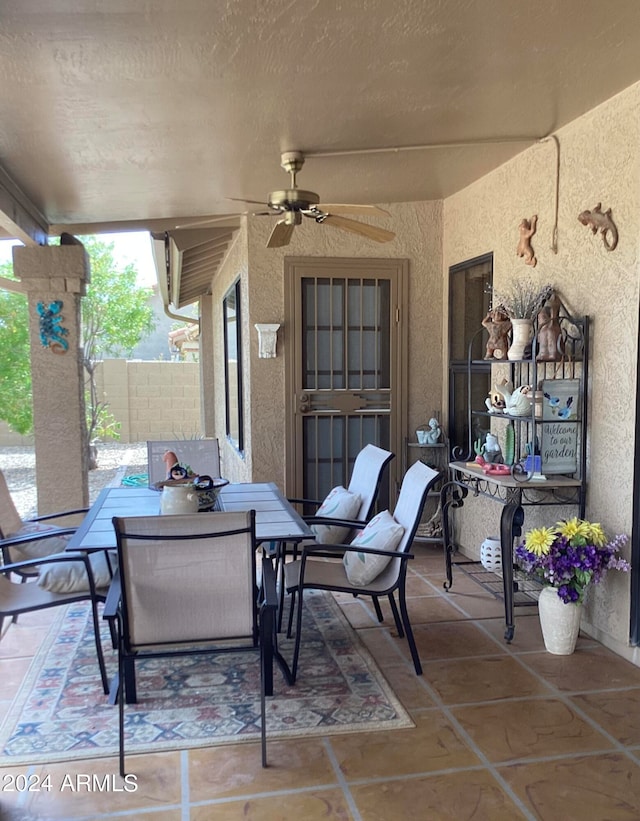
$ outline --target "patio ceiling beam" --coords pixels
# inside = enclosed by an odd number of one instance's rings
[[[21,190],[5,170],[0,165],[0,227],[4,236],[18,239],[26,245],[48,245],[49,226],[45,217]]]

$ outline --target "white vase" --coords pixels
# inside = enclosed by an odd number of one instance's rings
[[[511,318],[512,330],[512,341],[507,354],[509,360],[521,360],[527,358],[530,354],[530,348],[533,335],[533,323],[531,319],[517,318]]]
[[[177,485],[171,486],[165,485],[162,491],[160,505],[160,510],[161,514],[167,514],[171,515],[175,514],[196,513],[199,505],[198,500],[198,496],[192,485]]]
[[[575,603],[564,603],[557,593],[557,589],[552,587],[544,587],[540,594],[538,604],[539,617],[546,650],[550,653],[558,655],[568,655],[574,652],[579,633],[582,605]]]

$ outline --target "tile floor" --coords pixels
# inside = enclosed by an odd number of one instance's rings
[[[423,677],[415,676],[404,641],[397,638],[388,620],[380,627],[365,602],[344,597],[342,606],[413,718],[415,729],[269,742],[270,768],[262,770],[256,744],[128,757],[129,769],[137,775],[137,791],[124,791],[115,758],[0,771],[0,821],[25,821],[29,819],[134,819],[138,821],[183,821],[359,819],[363,821],[440,821],[541,819],[545,821],[638,820],[640,816],[640,670],[584,636],[572,657],[554,657],[544,651],[535,607],[517,609],[515,641],[509,647],[503,642],[503,607],[458,568],[451,593],[442,591],[442,557],[437,550],[421,546],[411,567],[409,607],[424,668]],[[0,710],[7,709],[42,635],[46,632],[46,614],[32,614],[4,636],[0,645]],[[50,776],[51,791],[8,792],[16,774]],[[82,777],[97,774],[110,789],[91,792],[83,786]]]

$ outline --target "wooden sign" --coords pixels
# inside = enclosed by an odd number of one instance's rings
[[[580,392],[580,379],[563,379],[561,380],[546,380],[542,381],[543,407],[541,430],[541,473],[545,475],[550,474],[574,474],[578,468],[578,442],[580,408],[579,404]]]

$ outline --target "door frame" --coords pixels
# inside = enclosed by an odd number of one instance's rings
[[[306,276],[318,277],[325,270],[330,277],[332,271],[342,271],[346,268],[359,278],[389,276],[395,283],[395,293],[392,287],[391,324],[396,326],[396,334],[392,336],[391,365],[391,395],[396,409],[391,414],[389,449],[397,456],[388,465],[389,472],[391,503],[395,503],[401,479],[402,450],[408,416],[408,305],[409,259],[401,258],[284,257],[286,351],[285,361],[285,493],[292,497],[299,493],[301,478],[297,470],[299,455],[296,451],[295,407],[296,399],[295,391],[296,374],[301,372],[302,364],[301,359],[302,349],[298,342],[299,329],[296,303],[300,295],[299,282]]]

